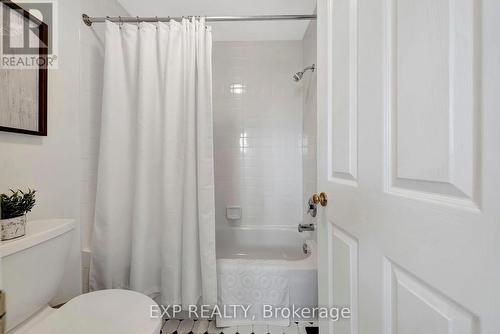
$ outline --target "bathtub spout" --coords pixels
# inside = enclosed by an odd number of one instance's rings
[[[310,231],[315,231],[315,225],[311,223],[312,224],[299,224],[298,226],[298,230],[299,232]]]

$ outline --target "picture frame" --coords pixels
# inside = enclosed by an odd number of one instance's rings
[[[37,56],[38,61],[44,60],[43,65],[36,68],[27,69],[5,68],[0,68],[0,131],[40,136],[47,136],[47,104],[48,82],[48,26],[17,4],[9,0],[0,0],[3,18],[15,11],[17,16],[25,21],[20,29],[24,29],[26,24],[30,24],[30,30],[37,29],[35,33],[38,38],[38,46],[28,51],[35,51],[31,56]],[[10,45],[10,32],[11,26],[7,27],[4,19],[2,22],[2,46]],[[15,49],[13,53],[23,54]],[[4,51],[1,58],[5,56]]]

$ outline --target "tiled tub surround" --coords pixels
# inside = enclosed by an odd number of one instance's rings
[[[303,94],[301,85],[294,82],[291,77],[294,72],[303,68],[302,41],[274,41],[272,42],[215,42],[213,50],[213,95],[214,117],[216,219],[219,228],[231,225],[287,225],[295,228],[302,220],[303,211],[302,188],[302,122]],[[242,206],[242,218],[237,221],[227,221],[225,208],[229,206]]]
[[[317,97],[316,81],[317,75],[317,71],[306,74],[300,83],[303,91],[303,124],[302,159],[303,175],[302,179],[303,185],[303,200],[305,204],[312,194],[317,192],[317,166],[316,162],[317,156],[316,144],[317,132],[317,107],[316,103]],[[317,64],[316,55],[316,22],[312,20],[305,34],[303,41],[303,57],[304,67],[308,66],[312,64]],[[303,215],[304,223],[308,223],[313,222],[313,218],[308,215],[305,209]]]

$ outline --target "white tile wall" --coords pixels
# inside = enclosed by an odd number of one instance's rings
[[[303,156],[302,160],[303,168],[303,202],[306,203],[312,194],[317,191],[317,153],[316,149],[317,129],[317,111],[316,107],[317,95],[316,82],[317,72],[312,73],[308,72],[302,81],[303,95]],[[316,22],[312,20],[305,34],[303,41],[303,53],[304,67],[317,63],[316,56]],[[304,222],[312,222],[312,217],[308,215],[306,210],[304,210]]]
[[[216,216],[218,227],[227,226],[231,224],[254,225],[287,225],[296,226],[302,219],[303,210],[302,177],[302,87],[291,79],[292,75],[303,67],[302,41],[277,41],[275,42],[216,42],[213,49],[214,125]],[[226,221],[225,212],[226,206],[241,206],[243,210],[242,221],[232,222]]]

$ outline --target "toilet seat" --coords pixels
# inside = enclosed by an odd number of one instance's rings
[[[78,296],[26,331],[25,334],[90,334],[160,334],[162,322],[160,318],[150,318],[151,305],[157,305],[151,298],[136,292],[125,290],[102,290]]]

